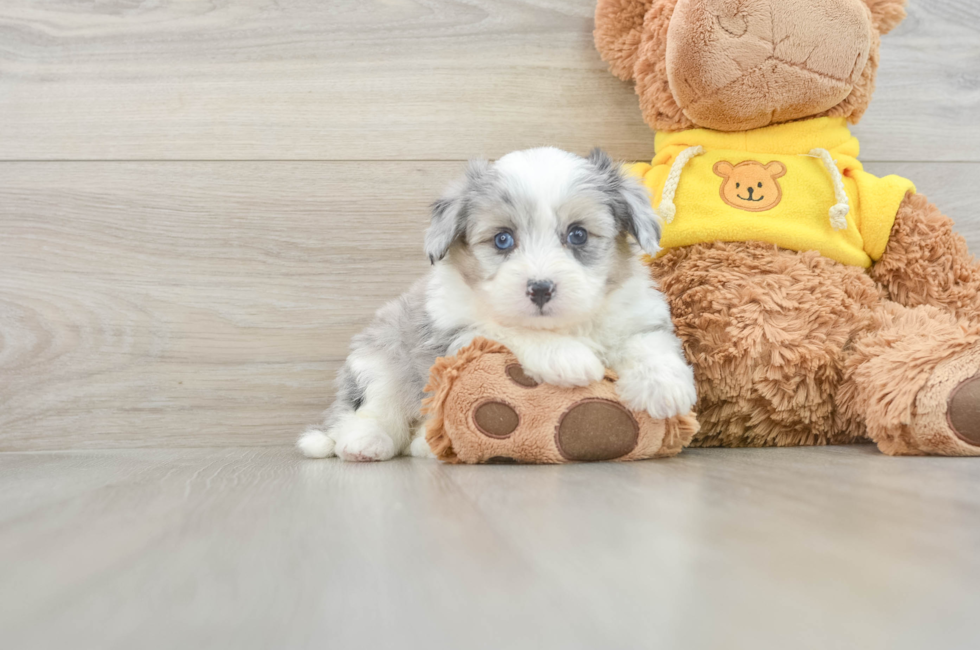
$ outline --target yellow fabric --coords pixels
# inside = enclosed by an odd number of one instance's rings
[[[713,241],[763,241],[796,251],[815,250],[844,264],[868,267],[883,255],[898,209],[907,193],[916,191],[912,181],[893,175],[880,179],[864,171],[859,160],[859,141],[851,135],[844,118],[819,118],[743,132],[728,133],[703,129],[657,134],[653,162],[631,165],[630,171],[640,177],[651,192],[655,209],[661,204],[664,186],[676,156],[690,147],[701,145],[706,152],[693,158],[682,170],[675,197],[676,215],[671,223],[664,225],[661,245],[664,250]],[[815,147],[829,150],[843,176],[844,187],[850,203],[846,229],[834,230],[828,212],[837,203],[831,174],[819,158],[808,155]],[[746,179],[751,179],[752,194],[747,192]],[[765,167],[771,177],[758,177]]]

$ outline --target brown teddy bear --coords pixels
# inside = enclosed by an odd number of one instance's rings
[[[879,39],[905,18],[904,0],[598,0],[594,42],[616,76],[634,82],[644,118],[658,133],[652,162],[632,168],[644,181],[665,224],[661,254],[649,262],[654,276],[671,302],[674,321],[697,375],[701,429],[692,446],[742,446],[838,444],[871,439],[886,454],[980,456],[980,270],[950,220],[901,177],[877,178],[863,171],[847,122],[856,123],[869,105],[879,60]]]

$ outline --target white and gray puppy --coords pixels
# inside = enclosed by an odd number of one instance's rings
[[[693,374],[672,327],[667,303],[640,260],[635,245],[652,255],[659,250],[660,226],[645,188],[598,149],[586,159],[551,147],[510,153],[494,163],[472,162],[464,177],[434,204],[424,246],[434,269],[401,297],[380,309],[372,323],[352,340],[352,351],[338,376],[336,401],[326,414],[323,429],[308,430],[297,445],[309,457],[337,456],[352,461],[387,460],[400,453],[429,457],[420,407],[429,370],[437,357],[452,354],[479,335],[498,341],[514,352],[527,374],[538,381],[561,386],[582,386],[601,380],[607,366],[619,373],[618,390],[626,405],[660,419],[689,411],[696,400]]]

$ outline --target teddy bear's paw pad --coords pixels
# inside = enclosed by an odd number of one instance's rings
[[[518,464],[518,461],[514,458],[506,456],[494,456],[485,460],[486,464]]]
[[[581,461],[605,461],[622,457],[636,449],[639,437],[639,426],[635,418],[623,405],[610,400],[595,398],[580,401],[568,408],[559,421],[556,432],[556,440],[559,452],[566,460]]]
[[[520,426],[520,418],[516,410],[506,403],[499,401],[486,401],[476,407],[473,413],[473,421],[479,431],[490,438],[503,439],[508,437]]]
[[[980,374],[961,382],[954,390],[950,396],[947,411],[947,416],[950,427],[960,439],[971,445],[980,446]]]
[[[537,381],[527,375],[521,365],[517,363],[508,364],[505,370],[506,374],[514,383],[527,388],[533,388],[539,385]]]

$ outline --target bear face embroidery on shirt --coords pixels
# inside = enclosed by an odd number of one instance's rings
[[[727,205],[742,210],[753,212],[767,211],[777,206],[782,200],[782,189],[777,179],[786,175],[787,171],[786,166],[780,162],[771,162],[766,165],[752,160],[733,165],[726,161],[720,161],[713,166],[714,173],[724,179],[720,191],[721,198]]]

